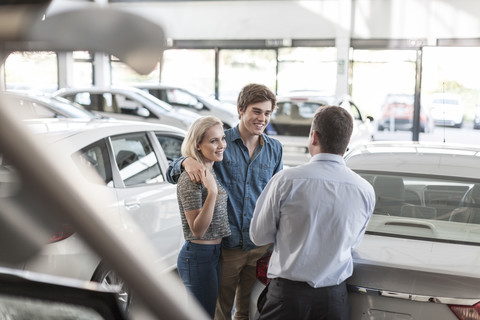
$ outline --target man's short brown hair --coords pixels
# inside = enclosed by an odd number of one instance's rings
[[[249,105],[261,102],[271,101],[272,105],[272,113],[277,106],[276,103],[276,96],[267,86],[260,84],[252,83],[243,87],[239,94],[237,101],[237,108],[241,111],[245,112],[245,111]]]
[[[337,106],[323,106],[317,110],[314,116],[311,129],[317,133],[322,152],[343,155],[348,147],[353,130],[353,118],[349,112],[345,108]]]

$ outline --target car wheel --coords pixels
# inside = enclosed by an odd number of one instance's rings
[[[125,283],[112,269],[101,263],[97,269],[92,277],[92,281],[100,283],[102,287],[109,290],[113,290],[117,292],[120,307],[127,312],[131,301],[131,294],[130,290]]]

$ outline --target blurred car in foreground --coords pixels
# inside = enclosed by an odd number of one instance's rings
[[[436,93],[432,95],[430,108],[433,116],[435,125],[444,126],[452,126],[460,129],[463,125],[464,117],[464,107],[461,95],[457,94],[449,93]]]
[[[0,267],[0,307],[2,319],[90,319],[119,320],[128,319],[127,315],[118,305],[116,291],[109,291],[97,284],[91,282],[75,281],[71,279],[44,275],[32,272],[23,272],[18,270]]]
[[[374,118],[365,116],[348,96],[340,97],[332,95],[325,95],[309,92],[295,92],[278,98],[276,110],[272,116],[269,124],[265,132],[282,142],[284,155],[283,160],[285,165],[295,166],[307,162],[310,157],[308,149],[308,138],[312,121],[316,110],[320,107],[326,105],[335,105],[343,107],[350,112],[354,120],[354,127],[349,147],[350,148],[369,142],[373,139],[373,126],[371,122]]]
[[[61,148],[80,169],[90,168],[96,171],[100,179],[88,181],[91,190],[99,193],[110,194],[114,201],[101,211],[108,211],[113,226],[129,229],[127,221],[132,220],[153,244],[161,258],[159,271],[175,270],[177,257],[183,242],[183,235],[176,196],[176,187],[166,181],[165,176],[169,161],[180,156],[180,148],[185,134],[183,130],[163,125],[129,121],[109,120],[43,119],[41,120],[24,120],[28,128],[33,132],[44,136],[47,141]],[[74,227],[68,224],[62,224],[56,232],[52,234],[49,244],[33,259],[26,262],[22,267],[27,270],[83,280],[89,280],[101,283],[107,287],[119,286],[125,308],[130,302],[129,290],[111,268],[99,257],[91,252],[81,239],[76,236]],[[0,161],[1,172],[8,173],[14,171],[14,165]],[[124,219],[125,215],[129,215],[129,220]]]
[[[398,130],[413,131],[414,105],[414,95],[406,94],[388,94],[381,109],[381,114],[378,120],[378,125],[377,127],[379,131],[387,130],[394,131]],[[427,112],[424,108],[420,108],[420,132],[432,132],[434,128],[433,118],[428,110]]]
[[[72,118],[89,119],[102,118],[103,116],[82,108],[81,106],[61,97],[53,97],[45,95],[40,95],[30,94],[27,92],[12,92],[4,91],[0,93],[1,98],[8,102],[6,106],[15,110],[21,118],[29,119],[30,118]]]
[[[53,93],[53,96],[60,96],[79,104],[88,110],[94,111],[114,118],[127,120],[155,122],[170,125],[182,129],[187,130],[190,125],[199,115],[195,113],[184,110],[176,110],[169,104],[157,98],[138,88],[128,87],[113,86],[106,88],[95,87],[83,88],[63,88]]]
[[[203,116],[210,115],[217,116],[224,124],[225,129],[231,128],[238,124],[239,120],[239,117],[236,105],[228,103],[223,103],[213,98],[196,91],[172,85],[158,84],[135,84],[134,86],[143,90],[151,94],[159,99],[168,103],[175,108],[182,108],[199,114]]]
[[[374,142],[352,150],[345,157],[346,165],[373,184],[377,197],[375,210],[361,244],[354,252],[354,274],[347,282],[352,309],[352,319],[409,319],[454,320],[479,319],[480,315],[480,218],[480,172],[478,168],[480,148],[471,146],[407,142]],[[265,286],[268,255],[257,266],[257,277],[265,283],[257,281],[252,292],[252,317],[256,310],[257,299]]]
[[[132,319],[166,319],[173,320],[196,319],[208,319],[204,310],[197,304],[189,300],[181,281],[169,273],[160,271],[162,257],[145,233],[133,222],[131,214],[123,214],[121,222],[113,218],[116,210],[107,210],[116,197],[104,187],[94,188],[90,179],[97,181],[100,187],[103,183],[85,158],[85,166],[77,166],[72,160],[72,156],[57,145],[48,143],[42,134],[33,135],[0,97],[0,158],[8,164],[0,172],[0,251],[0,264],[18,264],[34,259],[51,238],[52,234],[66,223],[75,230],[74,236],[78,236],[122,278],[136,297],[128,315]],[[56,14],[46,13],[50,0],[32,1],[10,1],[2,4],[1,19],[3,27],[0,33],[0,63],[4,62],[10,53],[16,51],[68,51],[83,50],[114,55],[142,74],[147,74],[156,66],[166,46],[166,37],[160,25],[136,15],[104,6],[75,7]],[[59,284],[38,290],[31,284],[7,274],[7,278],[0,277],[0,305],[8,307],[0,310],[3,318],[14,319],[123,319],[122,315],[107,313],[118,302],[81,292],[80,300],[75,298],[75,287]],[[138,166],[132,164],[132,169],[119,176],[122,180],[133,175]],[[90,282],[84,287],[95,292],[99,286]],[[41,308],[49,312],[45,317],[39,312]],[[21,314],[8,314],[17,308]],[[92,313],[90,309],[101,310],[100,314]],[[143,162],[142,166],[149,168],[150,162]],[[73,314],[71,309],[80,310],[79,314]],[[110,288],[118,291],[118,286]],[[119,172],[113,169],[112,175]],[[189,308],[184,307],[188,300]]]

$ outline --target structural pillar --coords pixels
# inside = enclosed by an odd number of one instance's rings
[[[335,43],[337,50],[337,71],[336,94],[339,95],[344,95],[349,94],[349,80],[350,58],[349,56],[350,52],[350,44],[352,24],[352,0],[338,0],[338,19]]]

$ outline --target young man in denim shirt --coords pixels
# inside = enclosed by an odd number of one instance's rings
[[[215,163],[214,168],[217,177],[229,194],[228,209],[229,221],[232,235],[223,239],[223,244],[221,260],[222,270],[222,278],[215,316],[215,320],[231,319],[232,307],[235,299],[235,314],[234,319],[248,319],[249,301],[250,293],[256,277],[256,262],[266,251],[268,246],[257,247],[251,240],[249,234],[250,223],[257,198],[273,175],[283,169],[282,157],[283,153],[280,142],[265,135],[264,131],[276,106],[276,95],[264,85],[256,84],[248,84],[240,91],[237,103],[240,122],[236,127],[225,130],[227,145],[224,155],[223,161]],[[171,163],[168,170],[167,178],[169,182],[175,183],[183,167],[189,175],[192,181],[199,182],[205,168],[191,158],[179,158]]]

